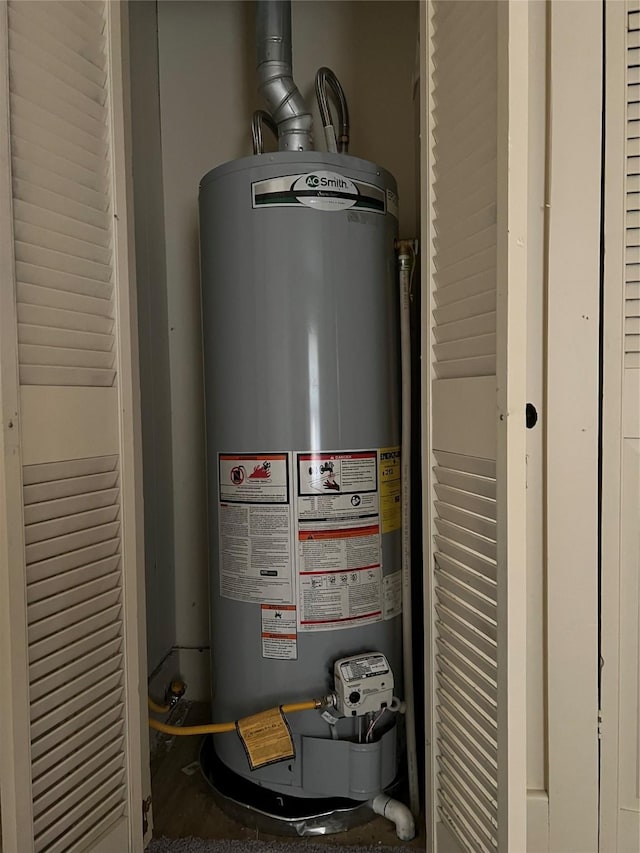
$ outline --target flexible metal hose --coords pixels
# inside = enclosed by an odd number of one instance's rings
[[[401,351],[402,393],[401,497],[402,505],[402,606],[404,681],[406,708],[406,735],[410,808],[414,816],[419,815],[420,805],[414,696],[412,602],[411,533],[411,382],[411,350],[410,325],[411,284],[416,261],[414,242],[409,240],[399,240],[396,245],[399,264]]]
[[[269,128],[278,141],[278,130],[277,125],[270,114],[266,111],[260,109],[253,112],[251,128],[252,132],[253,149],[254,155],[264,154],[263,135],[262,129],[264,124]]]
[[[322,67],[316,72],[315,84],[316,96],[327,143],[328,150],[333,152],[348,153],[349,139],[349,115],[346,97],[339,81],[334,72],[329,67]],[[338,103],[340,114],[339,135],[337,139],[327,95],[327,85],[331,88]]]

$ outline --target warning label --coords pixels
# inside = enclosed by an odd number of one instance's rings
[[[396,447],[336,452],[222,453],[218,455],[218,532],[220,595],[225,598],[261,605],[261,634],[262,656],[267,659],[297,660],[297,632],[331,630],[392,618],[398,611],[398,582],[382,578],[382,535],[400,528],[400,450]]]
[[[385,620],[389,620],[402,613],[402,576],[401,571],[397,571],[385,576],[383,580],[383,612]]]
[[[219,454],[219,496],[221,501],[237,503],[272,503],[289,504],[289,487],[288,454],[282,454],[248,455]]]
[[[296,500],[298,607],[299,626],[301,631],[332,630],[382,619],[381,564],[381,539],[378,485],[378,450],[367,450],[342,453],[296,453],[297,496]]]
[[[338,494],[377,493],[377,472],[376,468],[377,450],[360,452],[343,453],[297,454],[299,495]],[[357,503],[352,505],[358,507]]]
[[[297,515],[301,529],[318,530],[339,528],[374,523],[379,524],[379,502],[377,468],[377,451],[365,451],[347,454],[297,454]]]
[[[280,708],[274,708],[255,715],[241,719],[236,722],[236,730],[244,747],[251,771],[283,760],[295,758],[295,750],[289,726]]]
[[[296,607],[292,605],[279,606],[263,604],[261,608],[262,626],[262,657],[269,659],[292,660],[297,659],[297,626]]]
[[[219,454],[219,505],[218,509],[220,584],[220,596],[244,602],[285,604],[294,601],[292,549],[292,510],[289,497],[289,454],[250,455],[246,454]]]
[[[401,528],[401,468],[400,447],[380,448],[379,455],[380,510],[382,534],[386,534]]]
[[[298,541],[299,573],[329,571],[342,571],[350,569],[375,568],[380,564],[380,544],[379,527],[375,525],[363,527],[346,527],[330,530],[299,530]]]

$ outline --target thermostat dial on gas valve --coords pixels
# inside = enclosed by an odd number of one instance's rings
[[[336,708],[342,716],[360,716],[377,712],[392,705],[394,684],[393,674],[384,654],[377,652],[371,652],[340,659],[334,663],[334,672]]]

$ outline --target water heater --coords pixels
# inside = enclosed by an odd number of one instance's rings
[[[400,540],[400,377],[398,351],[398,291],[394,241],[397,236],[397,188],[393,176],[373,163],[347,155],[308,151],[282,151],[233,161],[210,171],[200,185],[200,224],[209,498],[212,695],[213,719],[239,719],[260,710],[335,689],[337,661],[353,660],[340,670],[344,692],[342,713],[308,711],[288,717],[295,754],[253,770],[240,738],[224,734],[213,737],[216,756],[228,773],[259,789],[296,799],[339,797],[362,802],[388,787],[398,772],[398,716],[391,711],[371,717],[364,699],[367,685],[380,684],[402,696]]]

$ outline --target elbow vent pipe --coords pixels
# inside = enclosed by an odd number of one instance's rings
[[[258,89],[265,99],[270,113],[278,128],[279,150],[304,151],[313,149],[311,134],[312,117],[294,81],[292,71],[291,20],[291,0],[258,0],[256,7],[256,29]]]
[[[415,822],[412,814],[409,808],[399,801],[384,794],[378,794],[369,804],[370,808],[377,814],[386,818],[395,824],[398,839],[402,841],[410,841],[414,839],[416,835]]]

